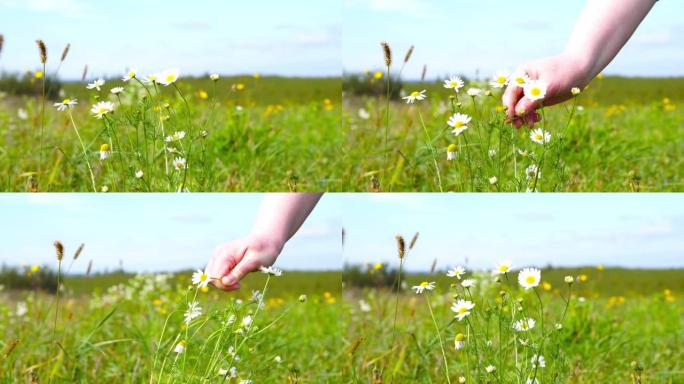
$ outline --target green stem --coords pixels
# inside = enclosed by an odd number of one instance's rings
[[[94,174],[90,163],[88,157],[86,148],[78,130],[73,118],[71,111],[69,107],[67,107],[69,117],[73,127],[77,136],[82,149],[84,158],[89,172],[92,184],[93,192],[97,192],[96,184]]]
[[[440,330],[435,319],[433,311],[430,302],[429,298],[426,294],[426,299],[432,320],[436,330],[440,345],[442,353],[443,360],[445,365],[445,374],[447,383],[451,384],[449,371],[448,366],[448,362],[441,335]]]
[[[438,184],[440,192],[443,192],[442,182],[439,168],[436,156],[436,150],[432,144],[432,140],[426,127],[419,108],[418,108],[418,113],[421,125],[426,135],[427,139],[427,144],[432,154],[433,161],[438,181]]]

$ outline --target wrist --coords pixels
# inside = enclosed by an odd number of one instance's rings
[[[270,231],[265,231],[257,229],[253,229],[247,236],[248,242],[251,246],[251,248],[255,248],[262,252],[277,255],[281,252],[287,240],[284,236],[278,234]]]
[[[563,61],[567,63],[568,67],[574,71],[575,85],[582,88],[590,83],[591,81],[600,71],[596,69],[597,64],[595,60],[593,59],[594,55],[584,52],[579,52],[575,50],[567,49],[562,53]]]

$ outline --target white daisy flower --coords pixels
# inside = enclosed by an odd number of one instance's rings
[[[457,266],[447,271],[446,276],[451,277],[455,277],[460,280],[462,275],[464,275],[466,272],[465,268],[464,268],[460,266]]]
[[[106,159],[110,156],[111,152],[110,145],[105,143],[100,146],[100,160],[102,161]]]
[[[517,71],[512,75],[510,79],[510,83],[518,87],[522,87],[530,81],[529,77],[526,73],[521,71]]]
[[[364,300],[359,300],[359,306],[361,311],[364,312],[370,312],[371,310],[371,306]]]
[[[544,98],[547,92],[548,84],[542,81],[538,80],[531,80],[525,84],[523,88],[525,97],[533,101],[540,100]]]
[[[179,354],[183,353],[186,347],[187,343],[183,340],[182,340],[175,346],[174,351],[175,353]]]
[[[490,85],[495,88],[502,88],[508,84],[509,82],[510,73],[507,71],[498,71],[494,76],[490,82]]]
[[[274,358],[274,362],[276,362],[278,364],[282,363],[282,359],[281,356],[275,356]]]
[[[215,73],[210,75],[210,79],[214,81],[218,81],[220,77],[219,74]]]
[[[443,83],[444,88],[451,89],[452,89],[457,92],[464,86],[464,82],[460,77],[456,76],[451,76],[451,78],[447,80],[444,80],[444,85]]]
[[[161,76],[161,74],[159,73],[153,73],[155,74],[151,74],[144,78],[143,77],[143,82],[147,84],[149,84],[158,83]]]
[[[545,131],[541,128],[536,128],[530,132],[530,139],[534,142],[540,144],[542,144],[549,143],[551,139],[551,134],[547,131]]]
[[[27,111],[25,109],[21,108],[20,107],[17,111],[17,115],[20,120],[27,120],[29,116]]]
[[[416,91],[412,92],[409,96],[403,97],[402,99],[406,100],[407,104],[415,103],[416,101],[420,101],[425,99],[426,97],[426,93],[425,95],[426,90],[419,91],[421,92]]]
[[[189,324],[192,320],[200,316],[202,312],[202,310],[198,302],[194,301],[190,303],[189,302],[188,308],[186,311],[184,315],[184,322],[185,324]]]
[[[368,120],[370,117],[370,113],[363,108],[360,108],[358,111],[358,115],[360,119],[364,120]]]
[[[538,167],[534,164],[532,164],[527,167],[525,171],[526,177],[527,180],[540,179],[541,177],[541,172],[538,171]]]
[[[105,82],[103,79],[98,79],[91,83],[87,84],[86,88],[89,89],[95,89],[98,91],[100,91],[102,86],[106,83]]]
[[[570,284],[574,283],[574,277],[570,275],[566,276],[564,278],[565,283]]]
[[[435,282],[430,282],[430,283],[423,281],[425,282],[422,282],[418,285],[412,287],[416,294],[421,294],[426,291],[430,291],[434,289],[435,287]]]
[[[136,170],[135,177],[139,179],[143,178],[144,174],[145,173],[141,170],[138,170],[137,172]]]
[[[464,376],[459,376],[458,381],[459,384],[467,383],[466,382],[466,377]]]
[[[541,277],[541,270],[534,268],[525,268],[519,272],[518,281],[521,286],[526,289],[530,289],[535,287],[539,285]]]
[[[460,333],[457,333],[454,339],[454,346],[456,350],[458,350],[462,349],[465,345],[465,338],[464,334]]]
[[[242,319],[241,324],[245,328],[250,326],[252,323],[253,319],[251,315],[247,315]]]
[[[535,354],[532,358],[531,360],[532,368],[537,368],[537,364],[540,368],[545,368],[545,360],[543,356]]]
[[[26,303],[24,302],[19,302],[18,304],[17,302],[16,312],[15,312],[17,317],[22,317],[28,313],[28,307]]]
[[[209,276],[207,275],[205,271],[199,269],[193,273],[192,276],[192,283],[197,286],[201,288],[205,287],[209,284],[210,280]]]
[[[459,113],[455,113],[455,114],[451,116],[447,122],[448,125],[453,128],[452,133],[457,136],[468,128],[467,124],[471,121],[471,117],[466,114]]]
[[[496,367],[490,364],[486,367],[485,368],[485,369],[487,373],[491,373],[495,371],[496,369]]]
[[[115,87],[110,90],[111,93],[116,95],[122,92],[123,92],[124,88],[119,86],[120,87]]]
[[[536,323],[535,319],[529,318],[524,318],[514,322],[513,327],[516,331],[521,332],[526,332],[534,328]]]
[[[470,88],[467,90],[467,94],[472,97],[476,97],[481,95],[482,91],[481,89],[477,88]]]
[[[179,69],[169,69],[164,71],[158,75],[157,82],[165,86],[168,86],[174,83],[178,80],[179,74]]]
[[[571,90],[571,94],[574,96],[576,96],[580,94],[581,92],[580,88],[576,87],[573,87]]]
[[[184,138],[186,134],[185,131],[176,131],[171,135],[166,137],[165,140],[167,142],[179,141],[183,139]]]
[[[126,82],[132,79],[136,78],[137,74],[137,69],[133,68],[132,68],[127,71],[127,73],[122,77],[122,81]]]
[[[489,181],[491,185],[494,185],[498,182],[498,178],[495,176],[493,176],[489,178]]]
[[[497,153],[496,149],[490,149],[488,152],[488,156],[491,158],[495,157]]]
[[[70,99],[66,98],[61,102],[52,104],[57,108],[58,111],[64,111],[78,104],[77,99]]]
[[[92,106],[91,111],[97,119],[101,119],[106,115],[114,111],[114,104],[111,102],[105,101],[101,101]]]
[[[533,379],[528,377],[526,380],[526,384],[539,384],[539,380],[536,378]]]
[[[451,310],[456,313],[456,318],[461,321],[470,314],[470,311],[474,308],[475,304],[470,301],[460,299],[451,305]]]
[[[475,285],[476,281],[473,279],[464,279],[461,283],[462,287],[467,288],[471,288]]]
[[[456,144],[451,143],[447,148],[447,160],[450,161],[455,159],[457,154],[457,148]]]
[[[173,162],[175,169],[178,170],[178,171],[186,168],[186,159],[182,157],[176,157]]]
[[[512,264],[510,261],[506,260],[504,261],[499,261],[499,262],[492,272],[493,275],[499,275],[507,273],[512,269]]]
[[[272,275],[277,277],[282,275],[282,270],[279,269],[279,268],[271,266],[267,267],[262,266],[258,269],[262,272],[266,274]]]

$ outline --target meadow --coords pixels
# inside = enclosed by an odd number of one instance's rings
[[[247,383],[266,382],[302,383],[339,382],[344,366],[338,363],[345,352],[336,347],[347,329],[341,308],[340,272],[282,272],[277,269],[269,269],[262,273],[254,273],[246,278],[241,289],[233,293],[224,293],[206,285],[206,276],[196,272],[140,274],[61,275],[59,296],[40,289],[12,289],[0,278],[0,330],[4,336],[0,342],[0,382],[137,383]],[[27,266],[20,271],[30,281],[47,267]]]
[[[684,325],[683,315],[684,271],[630,270],[598,266],[581,268],[529,270],[504,263],[491,267],[495,272],[453,268],[448,271],[403,274],[397,295],[396,272],[379,265],[363,268],[379,286],[358,286],[345,275],[345,300],[354,308],[348,338],[351,347],[350,377],[355,382],[469,383],[678,383],[684,381],[684,353],[681,348]],[[378,275],[393,275],[388,285]]]
[[[225,76],[215,73],[192,77],[185,76],[182,69],[162,69],[154,73],[142,73],[123,64],[120,76],[109,78],[93,77],[85,68],[82,80],[59,80],[59,68],[69,65],[67,47],[61,57],[49,57],[39,43],[36,55],[36,69],[23,74],[4,74],[0,80],[0,189],[7,191],[125,192],[132,191],[322,191],[340,189],[337,155],[343,139],[339,133],[341,94],[341,80],[337,78],[289,78],[261,75]]]
[[[498,79],[467,79],[463,77],[424,75],[421,81],[401,80],[401,71],[412,64],[408,53],[402,62],[394,58],[391,66],[359,74],[346,74],[343,87],[343,124],[346,133],[345,158],[349,165],[345,189],[356,191],[552,192],[581,191],[684,191],[681,137],[684,125],[684,79],[605,77],[601,74],[585,89],[566,90],[575,96],[563,104],[540,109],[534,129],[525,126],[517,128],[507,120],[501,102],[502,92],[515,75],[509,72]]]

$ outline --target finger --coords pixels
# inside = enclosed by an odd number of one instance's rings
[[[516,118],[513,119],[513,123],[516,129],[521,127],[523,123],[521,119],[516,117]]]
[[[506,113],[509,120],[515,116],[515,107],[520,99],[522,95],[522,88],[512,84],[509,84],[504,93],[502,99],[503,104],[506,108]]]
[[[225,285],[219,280],[216,281],[211,283],[217,288],[224,291],[228,292],[236,290],[240,288],[240,283],[236,284],[230,285],[229,286]]]
[[[243,257],[228,274],[221,279],[221,283],[224,285],[229,286],[237,284],[245,275],[259,268],[260,266],[257,260],[252,258],[247,257]]]
[[[230,271],[242,258],[247,248],[240,244],[229,243],[217,247],[207,269],[207,272],[211,280],[211,283],[218,288],[227,291],[232,290],[230,284],[224,284],[221,282],[221,278],[227,275]]]
[[[539,105],[539,101],[533,101],[525,97],[522,97],[515,107],[515,115],[521,117],[533,112],[537,109]]]

